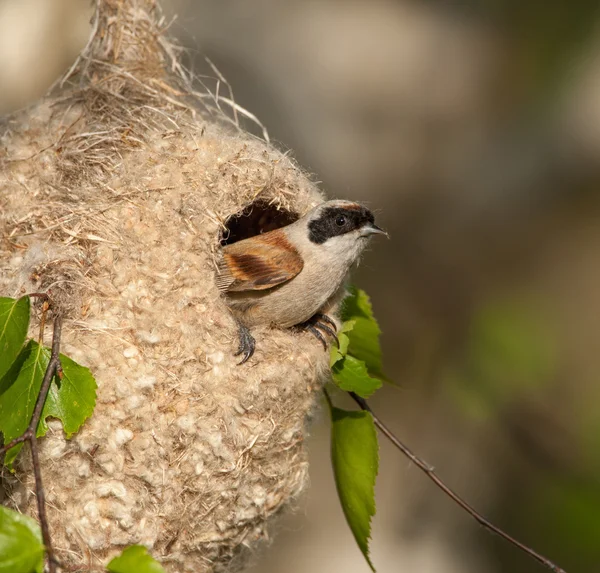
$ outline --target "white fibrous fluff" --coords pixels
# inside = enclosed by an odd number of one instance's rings
[[[166,24],[153,0],[98,0],[89,44],[64,79],[40,103],[0,121],[0,296],[18,296],[30,292],[50,292],[53,312],[64,315],[61,351],[92,371],[98,384],[96,409],[78,433],[67,441],[59,422],[51,423],[48,435],[39,441],[50,528],[58,560],[75,571],[98,570],[127,545],[144,544],[169,573],[230,571],[243,566],[245,557],[266,536],[269,519],[295,499],[307,483],[307,457],[304,445],[308,421],[329,371],[327,354],[311,334],[290,330],[256,328],[257,351],[249,363],[239,366],[237,327],[215,285],[216,255],[226,220],[256,201],[273,209],[302,215],[323,199],[316,187],[289,157],[225,119],[216,96],[194,92],[178,61],[178,50],[161,34]],[[25,447],[3,485],[9,506],[37,515],[29,451]]]

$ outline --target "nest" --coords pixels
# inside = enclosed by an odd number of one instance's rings
[[[218,110],[225,100],[238,114],[244,113],[231,99],[194,91],[178,60],[178,49],[163,36],[165,21],[153,0],[98,0],[90,42],[76,63],[50,95],[30,109],[0,121],[0,292],[7,297],[40,290],[50,292],[56,311],[66,316],[62,352],[90,368],[99,382],[95,414],[72,440],[66,440],[59,422],[51,422],[49,434],[40,444],[51,531],[59,560],[76,571],[100,569],[112,555],[134,542],[147,546],[169,573],[229,571],[243,564],[245,551],[267,536],[267,521],[298,495],[307,482],[306,423],[328,371],[328,359],[317,340],[306,334],[264,328],[256,332],[257,353],[248,365],[236,365],[236,326],[215,286],[215,252],[231,233],[246,236],[285,224],[323,200],[316,187],[289,157],[241,129]],[[35,515],[28,455],[22,455],[4,485],[11,506]]]

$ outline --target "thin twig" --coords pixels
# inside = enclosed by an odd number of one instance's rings
[[[417,456],[393,434],[389,428],[382,422],[372,410],[366,400],[352,392],[348,392],[349,394],[362,410],[370,412],[377,427],[392,443],[395,446],[434,482],[442,491],[467,512],[481,525],[488,530],[496,534],[516,547],[555,573],[566,573],[563,569],[559,567],[550,560],[514,538],[492,523],[482,515],[443,482],[435,473],[434,468]]]
[[[28,426],[22,435],[12,440],[7,444],[0,448],[0,460],[13,446],[26,441],[30,443],[35,481],[35,487],[39,519],[48,562],[48,573],[55,573],[58,563],[53,550],[46,511],[45,500],[37,442],[36,432],[42,412],[54,375],[62,379],[62,370],[59,356],[62,327],[62,316],[56,316],[54,323],[52,347],[50,359],[47,367],[44,376],[31,419]]]
[[[33,293],[28,293],[24,296],[30,297],[34,297],[39,298],[43,300],[48,301],[50,300],[50,296],[46,293],[44,292],[31,292]]]
[[[43,346],[43,342],[47,317],[48,311],[50,307],[49,299],[44,299],[42,306],[42,310],[39,331],[39,344]]]

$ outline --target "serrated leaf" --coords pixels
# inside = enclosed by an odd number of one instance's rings
[[[107,570],[111,573],[166,573],[161,565],[148,554],[146,547],[135,545],[127,548],[118,556],[112,559],[107,566]]]
[[[30,301],[29,297],[24,297],[17,299],[0,297],[0,379],[8,371],[11,365],[21,350],[26,337],[29,323],[30,313]]]
[[[376,432],[371,413],[363,411],[347,411],[334,407],[330,404],[332,422],[331,453],[336,485],[341,504],[347,521],[360,549],[372,570],[375,571],[369,556],[369,541],[371,533],[371,519],[376,511],[374,495],[374,487],[378,471],[378,444]]]
[[[344,358],[348,352],[349,340],[347,333],[353,329],[355,322],[351,320],[343,323],[337,335],[339,346],[332,345],[330,353],[330,368],[338,361]]]
[[[348,353],[364,362],[370,374],[386,379],[382,367],[382,354],[379,341],[381,331],[373,313],[371,303],[367,294],[362,290],[352,286],[349,290],[349,295],[344,301],[342,308],[342,317],[344,321],[352,320],[355,324],[348,336],[349,340]]]
[[[95,405],[96,393],[96,382],[89,370],[63,355],[59,355],[63,371],[63,379],[58,381],[55,375],[51,384],[36,433],[38,437],[45,435],[48,429],[46,422],[47,417],[53,417],[61,420],[67,437],[71,437],[92,413]],[[21,435],[29,423],[51,355],[50,349],[41,346],[31,339],[15,362],[23,364],[13,382],[0,396],[0,430],[3,434],[5,443]],[[21,443],[7,452],[4,463],[10,468],[22,446]]]
[[[0,505],[0,573],[42,573],[44,552],[40,528],[34,520]]]
[[[55,379],[51,386],[45,403],[37,433],[40,437],[47,432],[46,418],[51,417],[60,419],[68,439],[82,426],[85,421],[93,412],[95,405],[97,384],[89,369],[78,364],[68,357],[61,354],[60,359],[63,370],[63,376],[61,380]]]
[[[41,386],[42,380],[50,358],[50,351],[42,347],[31,339],[22,351],[23,355],[17,359],[24,361],[14,382],[0,395],[0,430],[4,435],[4,444],[21,435],[26,428],[30,421],[38,394]],[[19,444],[7,452],[4,463],[10,468],[23,444]]]
[[[333,364],[332,369],[333,381],[342,390],[353,392],[364,398],[367,398],[383,385],[380,379],[370,377],[365,363],[351,355],[347,355]]]

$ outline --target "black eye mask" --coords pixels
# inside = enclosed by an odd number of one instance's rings
[[[355,207],[357,208],[329,207],[323,210],[318,219],[309,222],[308,227],[310,241],[316,244],[322,244],[329,239],[333,237],[343,235],[361,228],[368,224],[374,224],[374,217],[372,213],[364,207]]]

